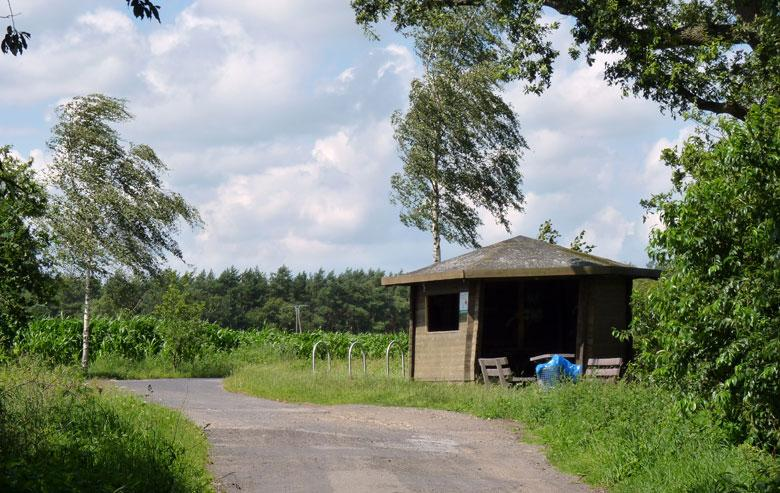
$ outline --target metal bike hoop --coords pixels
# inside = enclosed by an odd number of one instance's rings
[[[360,341],[355,341],[350,344],[348,351],[348,374],[351,379],[352,375],[352,364],[351,366],[353,348],[357,345],[359,345],[362,357],[363,371],[365,376],[367,374],[366,355],[364,350],[363,345]]]
[[[314,373],[316,369],[316,352],[319,345],[323,344],[325,348],[328,365],[328,371],[332,370],[331,369],[331,357],[328,345],[324,340],[320,340],[315,343],[312,350],[312,372]]]
[[[397,342],[394,338],[388,345],[386,349],[386,374],[389,378],[390,374],[390,367],[389,358],[391,350],[394,345],[400,351],[401,361],[401,374],[405,379],[405,358],[403,349],[397,345]]]

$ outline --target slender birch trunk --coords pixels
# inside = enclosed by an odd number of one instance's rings
[[[84,299],[83,316],[82,352],[81,363],[82,368],[86,371],[88,369],[89,361],[90,326],[90,293],[91,271],[87,269],[85,276],[85,281],[84,285],[85,289]]]
[[[431,228],[433,240],[433,255],[434,263],[439,263],[441,260],[441,237],[440,214],[440,204],[438,187],[434,182],[432,191],[433,199],[433,208],[431,218]]]

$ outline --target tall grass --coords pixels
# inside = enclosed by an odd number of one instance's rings
[[[196,492],[213,490],[206,467],[208,444],[201,430],[177,412],[154,405],[114,389],[88,385],[78,373],[71,369],[60,367],[52,369],[31,360],[25,360],[0,367],[0,491],[29,492],[136,491]]]
[[[383,361],[370,362],[371,374],[367,377],[358,376],[348,379],[342,362],[329,373],[323,368],[313,377],[307,361],[268,361],[263,364],[242,367],[224,382],[227,389],[278,400],[327,404],[355,403],[442,409],[470,413],[480,417],[510,419],[523,424],[528,438],[546,445],[547,454],[552,463],[565,471],[581,476],[589,483],[618,491],[634,492],[683,491],[711,492],[726,491],[777,491],[780,486],[780,472],[777,460],[749,446],[735,446],[729,443],[725,434],[705,411],[681,415],[673,395],[652,387],[632,383],[606,384],[599,382],[583,382],[546,391],[534,386],[512,389],[481,385],[411,382],[397,378],[386,379],[383,375]]]

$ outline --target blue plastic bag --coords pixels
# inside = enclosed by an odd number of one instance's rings
[[[551,387],[555,385],[564,377],[569,378],[576,383],[581,374],[581,366],[570,362],[559,354],[555,354],[551,358],[549,362],[542,364],[538,364],[535,369],[536,377],[543,387]]]

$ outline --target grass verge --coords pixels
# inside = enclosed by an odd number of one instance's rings
[[[534,386],[516,389],[506,389],[475,384],[455,384],[411,382],[396,378],[383,378],[382,362],[371,362],[369,376],[347,379],[343,362],[338,362],[331,373],[321,370],[313,378],[309,362],[302,360],[268,360],[263,363],[238,368],[225,382],[226,389],[277,400],[329,404],[354,403],[441,409],[469,413],[480,417],[511,419],[523,424],[529,440],[546,445],[547,457],[560,469],[583,477],[588,483],[619,491],[641,492],[678,491],[702,492],[737,491],[776,491],[780,484],[778,461],[750,446],[732,446],[710,415],[704,411],[683,415],[678,410],[673,396],[656,388],[638,384],[587,382],[569,385],[546,391]]]
[[[60,367],[52,369],[30,360],[0,366],[0,491],[39,492],[122,491],[213,492],[210,476],[206,469],[208,458],[208,443],[201,430],[178,412],[147,403],[112,387],[103,388],[86,382],[75,370]]]
[[[201,355],[191,361],[185,361],[174,367],[170,358],[162,354],[151,355],[139,360],[126,357],[118,354],[106,353],[98,354],[91,363],[88,372],[90,378],[139,379],[174,378],[207,378],[226,377],[239,367],[249,364],[263,362],[271,358],[272,350],[265,346],[252,345],[239,348],[232,351],[215,351]]]

